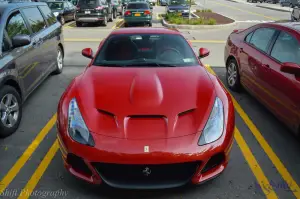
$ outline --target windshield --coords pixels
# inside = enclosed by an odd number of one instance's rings
[[[48,5],[51,10],[63,10],[64,6],[63,8],[63,2],[47,2]]]
[[[130,3],[129,5],[128,3],[127,9],[149,9],[149,7],[147,3]]]
[[[186,1],[184,0],[170,0],[170,5],[186,5]]]
[[[99,2],[99,0],[79,0],[78,5],[79,7],[84,8],[92,8],[96,7],[100,5]]]
[[[121,35],[111,35],[105,42],[98,55],[97,54],[93,64],[100,66],[128,67],[132,66],[139,67],[165,67],[188,66],[192,66],[199,65],[198,59],[196,57],[192,49],[185,39],[181,35],[163,34],[125,34]]]

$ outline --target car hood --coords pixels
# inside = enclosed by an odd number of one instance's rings
[[[189,9],[189,6],[185,5],[169,5],[168,8],[170,10],[184,10]]]
[[[161,139],[184,136],[194,134],[202,130],[208,118],[215,99],[215,92],[214,87],[205,69],[202,67],[150,68],[128,68],[91,66],[85,72],[76,87],[76,98],[83,117],[90,131],[95,133],[112,137],[131,139]]]

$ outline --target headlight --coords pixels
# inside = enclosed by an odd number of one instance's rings
[[[56,16],[56,18],[59,14],[59,12],[53,12],[54,16]]]
[[[200,145],[204,145],[215,141],[220,138],[223,132],[224,124],[224,113],[222,101],[217,97],[215,101],[214,105],[210,114],[210,116],[202,133],[199,140],[198,144]]]
[[[189,12],[189,10],[183,10],[183,12]]]
[[[75,98],[73,98],[70,102],[69,106],[68,115],[68,131],[71,138],[75,141],[85,145],[94,146],[94,141],[85,123],[81,114],[77,103]]]

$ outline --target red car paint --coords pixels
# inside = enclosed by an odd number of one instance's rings
[[[293,70],[298,71],[298,74],[290,74],[281,69],[283,64],[279,61],[271,56],[272,47],[277,40],[276,34],[268,50],[270,52],[263,52],[245,41],[246,36],[252,32],[261,28],[269,28],[274,29],[280,33],[282,32],[287,33],[300,42],[300,30],[295,28],[300,23],[266,23],[264,24],[259,24],[251,27],[245,30],[234,31],[228,38],[225,50],[225,63],[227,63],[229,59],[233,59],[237,60],[240,77],[240,81],[244,88],[250,92],[254,96],[271,111],[282,121],[296,134],[300,134],[300,106],[299,102],[300,98],[300,69],[299,62]]]
[[[93,184],[101,184],[103,181],[92,162],[111,163],[122,165],[159,165],[190,162],[201,161],[192,177],[189,181],[194,184],[198,184],[217,176],[223,172],[228,163],[229,155],[233,141],[233,136],[235,123],[234,118],[234,109],[231,98],[222,85],[217,77],[207,72],[199,60],[200,66],[165,68],[156,67],[150,68],[146,67],[134,68],[102,67],[89,65],[84,72],[73,80],[62,96],[58,106],[57,135],[65,166],[70,173]],[[86,124],[95,142],[95,147],[86,146],[75,141],[68,135],[68,108],[70,100],[75,97]],[[222,136],[214,142],[201,146],[197,145],[202,131],[210,115],[216,96],[220,98],[224,107],[224,130]],[[111,34],[145,33],[180,34],[179,32],[160,28],[130,28],[115,30]],[[74,154],[82,159],[91,171],[89,175],[75,168],[68,161],[68,154]],[[214,167],[205,172],[201,171],[209,160],[216,154],[224,154],[224,160]],[[163,115],[163,118],[129,118],[130,115]],[[145,146],[149,146],[149,152],[144,151]],[[84,50],[84,54],[91,52]],[[179,112],[184,114],[178,116]],[[107,114],[109,112],[115,115]]]

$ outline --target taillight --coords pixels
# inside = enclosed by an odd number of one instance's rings
[[[126,11],[125,14],[126,15],[131,15],[131,12],[130,11]]]
[[[152,13],[148,10],[146,10],[145,12],[144,10],[144,15],[150,15]]]
[[[94,9],[98,10],[102,10],[104,8],[101,6],[99,6]]]

